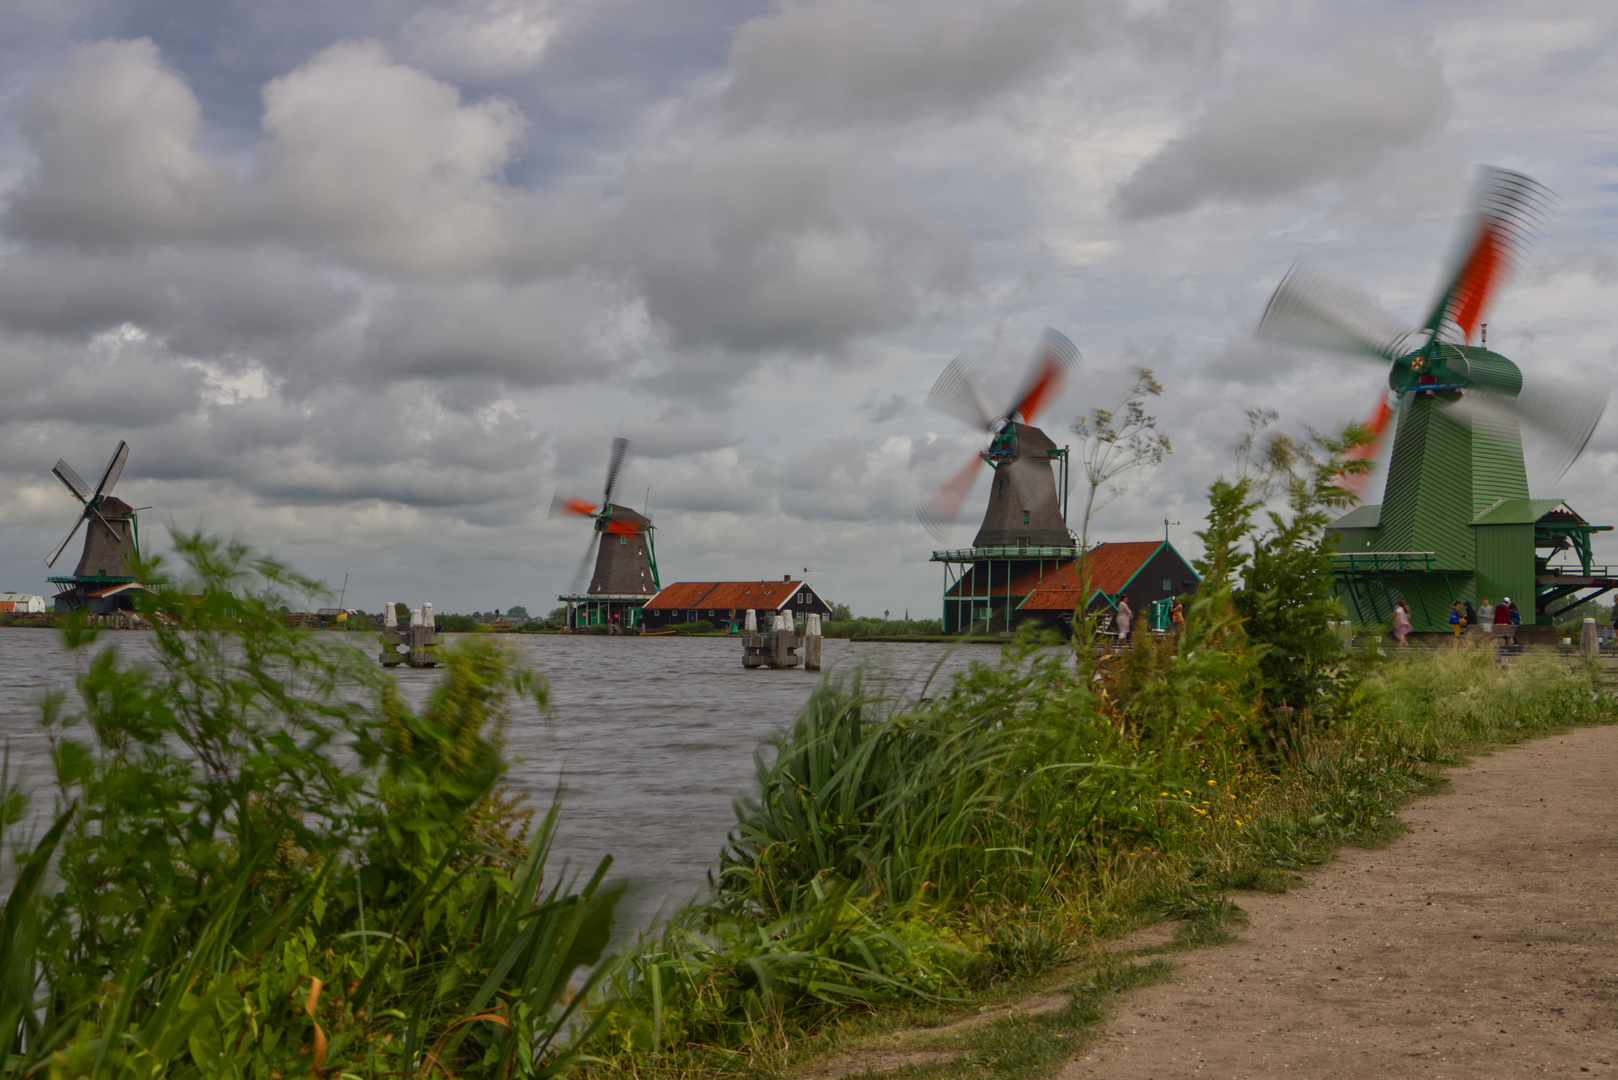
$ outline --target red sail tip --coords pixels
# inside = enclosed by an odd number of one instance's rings
[[[1454,294],[1453,319],[1469,345],[1476,332],[1486,308],[1504,277],[1507,263],[1506,241],[1493,221],[1485,221],[1456,281]]]
[[[1352,461],[1369,460],[1376,457],[1379,447],[1393,414],[1393,410],[1385,393],[1363,425],[1370,430],[1372,437],[1366,442],[1347,448],[1344,453],[1345,460]],[[1369,470],[1353,473],[1339,473],[1336,482],[1338,486],[1357,495],[1363,495],[1369,476]]]
[[[581,516],[595,516],[598,508],[593,504],[579,498],[569,498],[564,502],[564,507],[567,512]]]

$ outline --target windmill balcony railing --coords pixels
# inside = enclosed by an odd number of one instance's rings
[[[1618,565],[1593,565],[1586,569],[1579,565],[1557,565],[1539,568],[1536,572],[1536,577],[1609,578],[1618,577]]]
[[[1334,569],[1338,574],[1384,574],[1444,572],[1433,567],[1435,552],[1401,552],[1370,551],[1366,552],[1335,553],[1331,555]]]
[[[1078,551],[1077,545],[1061,546],[1045,546],[998,545],[934,551],[930,561],[954,562],[966,562],[982,559],[1001,558],[1024,559],[1072,559],[1077,557]]]

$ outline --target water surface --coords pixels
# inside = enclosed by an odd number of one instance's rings
[[[511,635],[504,638],[551,686],[551,714],[544,718],[530,706],[516,712],[508,734],[513,763],[508,783],[543,808],[561,786],[563,806],[557,850],[573,867],[591,869],[605,853],[614,857],[613,875],[633,881],[620,921],[642,926],[659,907],[685,902],[702,890],[733,821],[732,799],[752,790],[755,749],[791,720],[821,676],[814,672],[742,668],[737,639]],[[13,775],[22,775],[47,809],[50,803],[48,745],[38,724],[40,697],[49,689],[69,690],[82,659],[66,652],[54,630],[0,628],[0,736],[9,742]],[[975,660],[992,661],[995,651],[981,646],[853,642],[828,638],[822,647],[828,672],[849,672],[862,663],[898,692],[916,694],[936,664],[943,678]],[[436,670],[399,668],[393,672],[406,699],[419,703],[438,678]],[[141,632],[108,632],[100,638],[131,657],[152,655],[151,635]],[[376,648],[358,633],[341,639]]]

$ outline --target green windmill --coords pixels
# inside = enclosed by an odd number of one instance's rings
[[[1592,563],[1590,536],[1612,527],[1592,525],[1561,500],[1531,498],[1524,454],[1525,438],[1551,482],[1559,479],[1584,448],[1605,410],[1606,387],[1562,388],[1525,376],[1513,361],[1486,348],[1485,312],[1546,210],[1546,193],[1532,178],[1489,168],[1482,176],[1475,214],[1454,270],[1425,323],[1417,330],[1397,321],[1368,296],[1315,269],[1296,267],[1282,280],[1261,321],[1257,335],[1290,344],[1327,349],[1390,364],[1388,390],[1368,424],[1378,440],[1391,422],[1395,427],[1382,504],[1363,504],[1334,523],[1339,553],[1335,559],[1340,597],[1356,622],[1388,622],[1396,599],[1407,599],[1415,630],[1445,630],[1452,601],[1514,598],[1526,625],[1549,624],[1559,612],[1618,586],[1618,578]],[[1375,442],[1355,450],[1360,457],[1375,456]]]

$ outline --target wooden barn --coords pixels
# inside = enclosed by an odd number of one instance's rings
[[[1193,593],[1201,580],[1181,554],[1167,541],[1102,543],[1092,548],[1084,555],[1036,578],[1033,572],[1010,584],[1010,595],[1023,594],[1015,609],[1019,619],[1036,618],[1065,633],[1071,633],[1073,614],[1081,605],[1091,612],[1107,616],[1107,624],[1121,599],[1126,598],[1137,620],[1147,619],[1153,603]],[[1088,569],[1089,598],[1084,597],[1081,586],[1081,571]]]
[[[643,605],[641,613],[644,629],[656,630],[703,621],[711,622],[715,628],[739,633],[744,623],[747,610],[755,611],[761,627],[768,627],[770,618],[781,610],[790,610],[796,615],[815,613],[825,617],[832,609],[807,583],[784,576],[781,581],[735,582],[683,582],[664,587]]]

